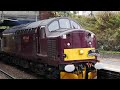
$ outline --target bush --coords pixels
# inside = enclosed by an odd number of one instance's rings
[[[116,51],[120,51],[120,13],[115,14],[110,12],[111,11],[105,11],[98,13],[92,17],[88,16],[90,17],[82,16],[77,16],[74,14],[72,14],[68,12],[66,12],[66,15],[65,14],[63,11],[59,11],[55,14],[58,15],[59,17],[59,15],[61,16],[67,16],[72,18],[78,21],[82,27],[95,33],[97,38],[98,44],[99,45],[97,45],[99,49],[101,49],[111,51],[111,50]]]
[[[114,14],[110,12],[107,12],[99,14],[94,17],[88,17],[82,16],[78,18],[78,22],[86,29],[90,30],[95,33],[97,38],[98,44],[98,48],[101,49],[110,51],[111,50],[116,51],[120,51],[120,27],[119,29],[120,25],[120,13],[116,14]]]

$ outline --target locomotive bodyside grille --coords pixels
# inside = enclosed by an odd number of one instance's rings
[[[56,43],[56,39],[48,39],[48,55],[49,59],[53,59],[51,60],[56,59],[56,55],[57,51],[56,52],[57,48]]]

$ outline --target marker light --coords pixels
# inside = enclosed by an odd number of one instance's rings
[[[83,54],[84,53],[83,50],[80,50],[80,54]]]
[[[90,45],[93,43],[89,42],[89,46]]]
[[[66,65],[64,69],[65,69],[66,72],[71,72],[75,70],[75,66],[73,65]]]
[[[95,37],[94,36],[94,34],[91,34],[91,38]]]
[[[62,38],[65,39],[67,38],[66,35],[63,35]]]
[[[67,46],[70,46],[70,43],[67,43]]]
[[[66,58],[66,54],[63,54],[63,57]]]

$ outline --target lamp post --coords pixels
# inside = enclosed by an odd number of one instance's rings
[[[35,17],[37,23],[37,11],[35,11]]]
[[[91,11],[90,15],[93,16],[93,11]]]
[[[1,12],[1,20],[2,22],[4,18],[4,14],[2,10]]]

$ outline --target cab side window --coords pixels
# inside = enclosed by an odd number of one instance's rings
[[[50,31],[54,31],[60,28],[59,27],[58,21],[53,21],[48,27],[49,31],[52,32]]]
[[[80,27],[76,22],[72,21],[71,20],[71,25],[73,29],[80,29]]]

